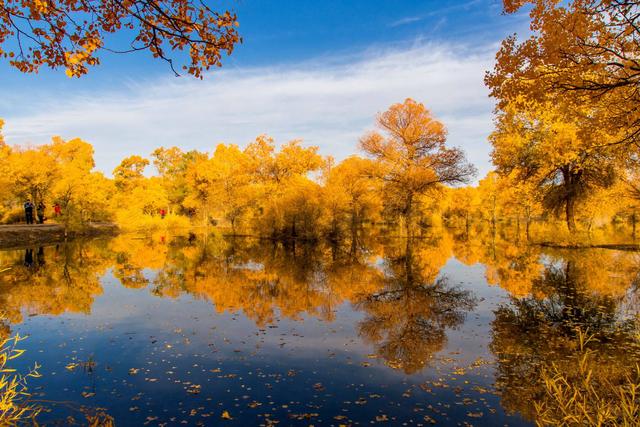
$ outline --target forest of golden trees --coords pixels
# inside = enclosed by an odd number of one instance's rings
[[[528,10],[532,36],[521,41],[514,35],[504,40],[497,54],[494,69],[486,73],[485,82],[496,102],[494,130],[489,137],[494,168],[474,186],[475,170],[460,149],[446,145],[447,128],[422,104],[409,98],[377,116],[378,129],[362,136],[358,144],[364,156],[351,156],[338,163],[298,140],[277,143],[264,134],[242,148],[232,144],[220,144],[211,152],[183,151],[178,147],[158,147],[148,159],[137,154],[123,159],[111,178],[94,170],[93,147],[83,140],[54,138],[50,144],[34,147],[11,147],[0,138],[0,223],[20,222],[23,201],[43,202],[49,209],[45,216],[52,217],[51,206],[58,205],[62,213],[55,220],[74,228],[88,221],[114,221],[123,228],[138,229],[219,225],[233,233],[278,238],[314,239],[353,236],[365,225],[385,224],[408,237],[436,224],[469,229],[471,222],[514,227],[530,239],[532,230],[539,239],[586,236],[602,231],[621,231],[635,239],[640,188],[638,169],[640,138],[640,34],[636,1],[582,0],[563,2],[540,0],[503,0],[505,14]],[[26,19],[34,33],[32,51],[4,52],[12,65],[25,72],[35,72],[40,66],[63,67],[70,76],[81,76],[97,63],[107,34],[118,31],[120,21],[132,12],[64,1],[59,9],[50,9],[37,2],[27,2],[27,12],[14,5],[1,9],[6,16]],[[200,10],[188,1],[178,1],[180,14],[162,13],[145,2],[139,2],[139,34],[132,43],[173,64],[162,47],[165,42],[190,51],[192,61],[182,69],[198,77],[211,65],[220,65],[221,51],[229,53],[240,40],[234,13]],[[71,29],[65,7],[110,25],[89,24],[95,31],[78,35]],[[61,23],[55,28],[33,30],[33,25],[55,18]],[[0,25],[0,43],[14,32]],[[165,32],[165,26],[180,29],[179,33]]]
[[[220,224],[229,228],[231,232],[280,238],[317,239],[323,236],[337,238],[348,233],[354,233],[365,224],[402,221],[405,232],[410,232],[416,222],[424,222],[429,213],[424,207],[442,199],[445,184],[465,183],[475,172],[459,149],[446,147],[446,130],[421,103],[408,99],[403,103],[395,104],[377,118],[381,132],[371,132],[362,137],[360,144],[368,158],[352,156],[335,165],[333,158],[320,156],[317,147],[306,147],[297,139],[277,146],[272,138],[262,135],[242,149],[235,145],[219,144],[212,153],[194,151],[184,152],[177,147],[155,149],[150,159],[135,155],[125,158],[114,170],[112,179],[94,170],[93,147],[80,139],[65,140],[55,137],[51,144],[34,147],[11,147],[2,142],[0,168],[2,195],[0,217],[3,223],[20,222],[23,216],[22,204],[27,200],[48,206],[47,218],[54,217],[53,205],[59,206],[61,214],[54,219],[75,227],[87,221],[115,221],[124,228],[151,228],[166,225],[170,227]],[[156,173],[145,174],[152,161]]]
[[[442,224],[468,229],[471,223],[482,222],[494,227],[510,225],[530,238],[532,231],[541,239],[587,235],[619,228],[635,239],[640,188],[638,169],[640,138],[640,34],[637,1],[619,0],[574,0],[567,2],[540,0],[503,0],[504,13],[529,12],[531,36],[520,41],[515,34],[503,40],[493,70],[486,73],[485,82],[496,103],[494,132],[489,136],[494,170],[470,187],[476,173],[461,150],[446,145],[446,127],[423,105],[410,98],[377,115],[378,130],[362,136],[358,144],[364,156],[352,156],[338,163],[299,141],[278,142],[263,134],[244,147],[220,143],[212,152],[184,151],[177,147],[159,147],[147,158],[135,154],[122,160],[111,178],[94,170],[93,147],[83,140],[54,138],[50,144],[33,147],[12,147],[0,138],[0,223],[16,223],[22,219],[21,205],[28,199],[48,206],[45,216],[52,218],[51,206],[58,205],[62,213],[55,219],[69,227],[81,227],[86,221],[114,221],[122,227],[134,229],[220,225],[235,233],[281,238],[313,239],[355,236],[358,229],[370,224],[392,225],[404,235],[420,234],[425,227]],[[0,54],[22,72],[35,72],[41,67],[64,68],[69,76],[81,77],[98,64],[108,36],[125,28],[132,30],[131,50],[146,50],[175,67],[166,48],[189,51],[190,61],[179,68],[202,79],[203,70],[220,65],[223,52],[229,54],[240,40],[236,15],[228,11],[215,11],[187,0],[172,1],[166,12],[152,2],[138,1],[114,9],[97,2],[62,1],[56,8],[47,7],[47,2],[10,2],[0,7]],[[70,13],[85,15],[87,28],[74,27]],[[28,44],[7,45],[15,37]]]
[[[500,110],[491,139],[495,168],[475,185],[463,185],[475,177],[475,168],[466,161],[463,151],[446,146],[446,128],[421,104],[409,98],[377,116],[378,130],[365,134],[358,143],[365,156],[351,156],[338,163],[296,140],[277,145],[273,139],[263,134],[242,149],[235,145],[219,144],[212,153],[161,147],[152,152],[150,159],[135,155],[126,158],[113,170],[113,179],[95,170],[92,145],[78,138],[65,141],[55,136],[50,144],[33,147],[11,146],[0,139],[0,222],[8,224],[24,221],[23,202],[45,203],[47,218],[75,228],[91,221],[113,221],[124,229],[144,229],[221,226],[230,233],[284,239],[306,240],[356,238],[366,226],[382,225],[405,236],[423,232],[430,227],[443,225],[468,231],[473,223],[491,227],[510,227],[529,239],[532,232],[540,239],[575,234],[576,230],[589,234],[624,230],[625,235],[634,237],[640,196],[635,177],[635,153],[618,144],[596,148],[592,146],[613,137],[599,133],[584,137],[582,125],[545,106],[518,110],[510,103]],[[53,206],[59,205],[61,215],[54,213]]]

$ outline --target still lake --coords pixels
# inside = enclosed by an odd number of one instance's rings
[[[125,235],[49,246],[0,251],[0,337],[17,333],[29,337],[19,344],[26,352],[12,365],[23,372],[38,362],[42,377],[28,381],[33,400],[45,409],[37,420],[44,425],[85,425],[87,418],[113,419],[116,425],[373,425],[535,425],[536,407],[549,400],[540,373],[555,366],[571,370],[578,350],[581,330],[595,337],[589,348],[595,356],[597,374],[614,376],[634,368],[640,359],[639,318],[640,253],[607,249],[563,250],[542,248],[497,235],[457,236],[444,232],[408,243],[402,239],[374,237],[353,245],[285,245],[257,240],[215,236]]]

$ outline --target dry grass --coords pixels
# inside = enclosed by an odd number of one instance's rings
[[[36,378],[40,377],[38,371],[38,364],[25,375],[21,375],[14,369],[10,367],[10,362],[16,359],[22,355],[24,351],[17,348],[18,345],[24,338],[18,335],[0,340],[0,426],[14,426],[25,422],[28,420],[34,420],[40,411],[38,406],[29,403],[29,396],[27,385],[28,378]]]
[[[588,344],[594,337],[579,331],[579,348],[576,358],[571,362],[577,364],[569,373],[567,369],[562,369],[555,363],[542,371],[545,396],[538,402],[534,402],[537,415],[536,425],[544,426],[638,426],[640,422],[640,366],[636,365],[627,372],[617,372],[613,375],[609,372],[601,372],[607,370],[607,366],[595,366],[599,363],[606,365],[606,361],[598,361],[595,352],[588,349]]]

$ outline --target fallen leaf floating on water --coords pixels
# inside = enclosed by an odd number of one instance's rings
[[[233,419],[230,414],[227,410],[224,410],[221,415],[221,419],[230,420],[232,420]]]
[[[431,417],[427,415],[426,414],[423,418],[425,422],[427,422],[431,424],[435,424],[437,423],[436,420]]]
[[[193,384],[192,386],[191,384],[187,390],[187,393],[194,395],[196,395],[200,393],[201,391],[201,387],[202,386]]]

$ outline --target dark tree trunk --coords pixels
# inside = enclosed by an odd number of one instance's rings
[[[470,228],[469,221],[469,213],[470,212],[466,211],[465,216],[465,226],[467,237],[469,233],[469,226]]]
[[[566,221],[569,231],[573,233],[577,230],[575,219],[575,201],[572,197],[568,197],[566,201]]]
[[[565,195],[564,194],[565,202],[565,216],[568,230],[572,233],[577,231],[575,216],[576,189],[582,178],[582,174],[580,171],[574,172],[569,165],[562,170]]]
[[[355,210],[355,208],[353,208],[351,214],[351,253],[355,254],[357,246],[357,234],[358,216]]]
[[[495,233],[496,223],[496,196],[494,195],[493,194],[492,199],[491,226]]]
[[[412,221],[413,223],[413,196],[411,193],[407,198],[405,208],[405,227],[407,239],[412,237],[413,226]]]

